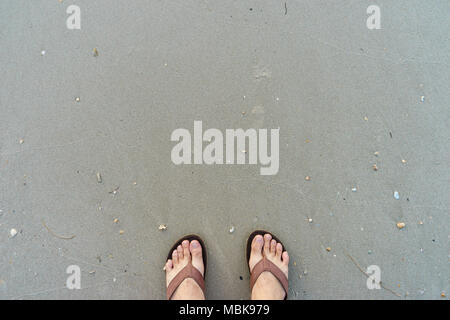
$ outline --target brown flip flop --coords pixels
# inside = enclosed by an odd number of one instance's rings
[[[198,235],[193,234],[187,235],[179,239],[172,247],[167,257],[167,260],[172,259],[172,252],[177,249],[178,245],[180,245],[185,240],[191,241],[196,240],[200,243],[202,250],[202,256],[204,267],[204,275],[202,276],[199,270],[193,266],[191,261],[172,279],[167,288],[167,300],[170,300],[173,294],[181,283],[188,278],[192,278],[199,286],[202,290],[205,296],[205,279],[207,267],[207,254],[206,247],[202,239]]]
[[[265,257],[261,260],[254,266],[252,271],[250,271],[249,261],[251,253],[251,245],[253,240],[255,236],[260,235],[270,234],[274,240],[283,245],[283,251],[286,251],[286,249],[282,242],[275,236],[271,233],[263,230],[256,230],[250,235],[247,241],[246,253],[247,263],[251,275],[250,280],[250,289],[252,290],[255,283],[258,278],[262,272],[267,271],[273,274],[279,281],[286,293],[285,300],[287,299],[288,293],[288,279],[284,273],[281,269]]]

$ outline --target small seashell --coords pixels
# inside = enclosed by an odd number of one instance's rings
[[[163,231],[167,229],[167,226],[164,224],[160,224],[162,225],[159,225],[158,229],[161,231]]]
[[[403,229],[405,227],[405,223],[403,222],[398,222],[397,225],[398,230],[399,229]]]
[[[113,221],[114,223],[118,223],[119,221],[116,217]]]
[[[234,225],[233,227],[232,225],[230,229],[229,228],[229,233],[234,233],[235,229]]]
[[[102,178],[100,173],[98,172],[96,173],[97,181],[98,183],[102,183]]]
[[[11,238],[15,237],[17,234],[17,230],[14,228],[13,227],[10,231],[10,234]]]
[[[396,200],[399,200],[400,197],[398,191],[394,191],[393,195]]]

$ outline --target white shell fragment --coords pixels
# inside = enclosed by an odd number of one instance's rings
[[[234,233],[235,229],[234,225],[233,227],[232,225],[230,229],[229,228],[229,233]]]
[[[396,224],[398,229],[403,229],[404,228],[406,224],[403,222],[399,222]]]
[[[13,228],[10,230],[10,234],[11,238],[15,237],[17,234],[17,230]]]
[[[162,224],[157,228],[161,231],[163,231],[167,229],[167,226],[164,224]]]
[[[396,200],[399,200],[400,197],[398,191],[394,191],[393,195]]]

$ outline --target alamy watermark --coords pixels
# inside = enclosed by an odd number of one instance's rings
[[[370,14],[366,21],[366,25],[369,30],[377,29],[381,29],[381,14],[380,7],[376,5],[371,5],[366,9],[367,14]]]
[[[370,290],[377,289],[381,289],[381,270],[379,266],[375,265],[371,265],[367,267],[367,269],[366,273],[368,276],[366,284],[368,289]]]
[[[81,10],[79,6],[75,5],[71,5],[67,7],[66,12],[66,13],[71,15],[66,19],[66,25],[68,29],[72,30],[76,29],[77,30],[81,29]]]
[[[247,164],[254,165],[261,164],[260,175],[277,175],[279,168],[279,129],[270,129],[270,155],[268,152],[269,147],[268,134],[268,129],[248,129],[244,131],[243,129],[225,129],[225,135],[218,129],[211,128],[203,132],[203,128],[202,121],[194,121],[193,137],[188,129],[180,128],[173,131],[171,135],[171,141],[179,142],[173,148],[171,154],[171,159],[173,163],[177,165],[184,164]],[[203,148],[204,141],[208,144]]]
[[[79,266],[77,265],[69,265],[66,270],[66,274],[70,274],[66,281],[66,287],[71,290],[76,289],[81,289],[81,270]]]

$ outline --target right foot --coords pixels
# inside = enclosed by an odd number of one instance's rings
[[[173,278],[187,265],[189,261],[192,261],[192,265],[204,276],[204,266],[202,256],[202,248],[200,244],[197,240],[190,241],[184,240],[172,253],[172,258],[167,261],[165,265],[166,277],[166,286],[168,287]],[[205,298],[202,290],[195,280],[191,278],[186,278],[178,287],[173,294],[171,298],[173,300],[204,300]]]
[[[264,237],[260,235],[256,235],[253,240],[251,246],[251,253],[249,261],[250,273],[251,273],[255,265],[264,257],[276,265],[285,275],[288,279],[288,270],[289,256],[286,250],[283,253],[283,246],[275,241],[270,234],[265,234]],[[283,287],[277,278],[271,273],[267,271],[263,271],[255,283],[252,290],[251,297],[252,300],[284,300],[286,293]]]

